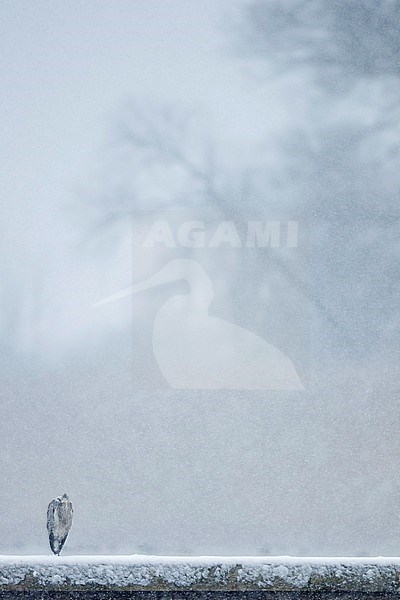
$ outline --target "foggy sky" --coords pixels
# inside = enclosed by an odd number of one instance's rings
[[[363,222],[351,223],[360,253],[347,253],[339,216],[333,233],[315,220],[327,179],[311,180],[300,131],[310,135],[312,151],[321,156],[321,171],[331,173],[330,156],[344,156],[344,144],[331,133],[372,124],[385,102],[380,89],[365,85],[335,104],[329,102],[301,71],[266,77],[262,61],[241,55],[233,42],[243,3],[226,0],[52,0],[2,2],[0,67],[3,77],[1,140],[2,291],[0,388],[3,420],[0,502],[0,553],[48,552],[44,517],[49,500],[67,491],[75,505],[75,522],[64,552],[230,554],[263,553],[300,554],[395,554],[399,537],[397,465],[398,447],[396,321],[389,309],[397,301],[386,277],[398,248],[364,250],[371,235]],[[179,284],[102,311],[93,311],[92,304],[129,284],[143,267],[133,261],[131,222],[120,220],[116,228],[98,232],[93,214],[109,191],[138,177],[134,160],[123,163],[116,130],[132,99],[149,108],[165,104],[200,115],[195,122],[205,139],[210,134],[218,143],[218,181],[223,199],[233,199],[252,216],[256,207],[287,206],[304,219],[303,239],[309,236],[299,263],[289,262],[301,284],[291,288],[276,264],[223,254],[214,267],[216,299],[211,313],[257,333],[293,353],[307,384],[305,393],[175,391],[166,388],[150,353],[151,323],[161,303],[184,288]],[[325,301],[323,309],[300,289],[304,279]],[[153,184],[151,171],[144,167],[140,190],[145,199]],[[353,200],[345,183],[342,204],[352,214]],[[345,159],[334,176],[350,181]],[[164,156],[160,156],[162,176],[173,172]],[[250,191],[243,201],[237,189],[249,180]],[[294,325],[300,338],[294,342],[284,327]],[[371,184],[367,179],[358,194],[369,198]],[[260,275],[270,268],[265,287],[258,289]],[[328,215],[337,195],[323,205]],[[199,193],[195,184],[188,182],[189,195]],[[397,180],[389,173],[386,180],[396,189]],[[196,141],[191,139],[188,150],[196,155]],[[317,123],[327,127],[317,139]],[[374,334],[375,321],[385,333]]]

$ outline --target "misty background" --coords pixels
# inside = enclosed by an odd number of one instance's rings
[[[1,138],[1,204],[0,385],[2,421],[0,553],[48,553],[45,510],[50,499],[67,491],[75,505],[75,519],[64,553],[397,555],[400,532],[399,431],[399,266],[400,2],[396,0],[285,0],[146,0],[88,1],[13,0],[1,3],[1,68],[3,79]],[[182,208],[196,215],[206,210],[217,220],[275,219],[282,215],[299,220],[302,245],[297,256],[283,252],[204,255],[217,286],[213,313],[280,344],[292,356],[306,384],[303,392],[171,391],[160,378],[147,342],[156,310],[183,285],[176,283],[129,303],[119,303],[96,312],[93,303],[143,277],[149,267],[136,252],[132,224],[137,216]],[[285,324],[302,322],[293,336]]]

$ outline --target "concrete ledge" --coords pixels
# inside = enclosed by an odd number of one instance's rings
[[[216,592],[211,596],[217,596],[219,592],[230,592],[229,597],[234,599],[232,592],[251,593],[252,598],[282,595],[286,598],[313,597],[364,597],[372,595],[390,597],[400,597],[400,558],[340,558],[246,557],[168,557],[135,555],[131,556],[72,556],[50,557],[46,556],[0,557],[0,598],[16,597],[22,593],[27,597],[72,597],[83,597],[104,598],[104,593],[117,592],[183,592],[170,597],[186,597],[188,592]],[[142,594],[160,598],[164,595]]]

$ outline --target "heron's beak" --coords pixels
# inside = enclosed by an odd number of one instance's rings
[[[91,306],[93,308],[119,300],[133,295],[159,285],[177,280],[180,277],[175,273],[170,272],[172,271],[167,266],[163,268],[157,273],[146,280],[133,285],[103,299]]]

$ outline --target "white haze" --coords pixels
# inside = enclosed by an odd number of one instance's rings
[[[5,92],[1,100],[1,200],[3,231],[1,240],[0,387],[2,419],[0,553],[47,553],[45,517],[48,501],[67,491],[75,505],[75,518],[65,553],[396,555],[399,537],[398,422],[399,370],[398,331],[399,253],[397,208],[399,179],[392,147],[399,143],[396,120],[377,133],[373,128],[398,94],[397,78],[360,80],[336,95],[314,81],[307,68],[284,69],[244,36],[246,6],[260,2],[196,0],[70,0],[15,0],[1,4],[1,65]],[[165,385],[146,344],[156,310],[182,284],[96,311],[91,305],[152,270],[160,256],[135,259],[130,212],[194,205],[201,213],[208,201],[200,183],[161,151],[145,159],[124,134],[129,131],[149,133],[143,123],[150,121],[163,140],[174,139],[174,120],[187,123],[188,134],[177,142],[194,162],[212,154],[217,165],[218,217],[240,213],[240,218],[274,218],[278,210],[303,222],[307,245],[292,288],[277,266],[263,288],[258,280],[264,266],[240,254],[203,254],[216,282],[214,313],[286,346],[284,326],[300,319],[300,341],[290,349],[306,381],[305,392],[173,391]],[[347,163],[349,135],[373,130]]]

